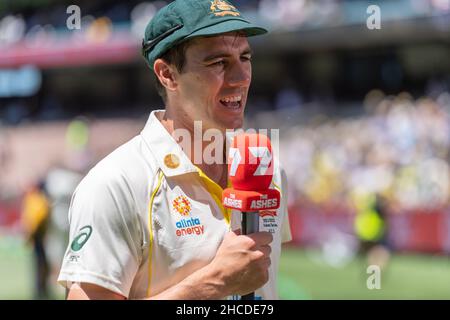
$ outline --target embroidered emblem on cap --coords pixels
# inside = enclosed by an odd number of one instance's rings
[[[167,154],[164,158],[164,163],[168,168],[173,169],[177,168],[180,164],[180,161],[178,156],[174,154]]]
[[[191,208],[191,204],[187,198],[183,195],[179,196],[173,200],[173,206],[174,210],[178,212],[179,214],[183,216],[187,216],[190,214]]]
[[[211,12],[216,16],[224,16],[229,15],[236,16],[240,16],[239,12],[234,6],[223,0],[214,0],[212,1],[211,2]]]

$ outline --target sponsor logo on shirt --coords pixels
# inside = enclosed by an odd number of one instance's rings
[[[67,257],[67,261],[72,264],[76,264],[81,262],[81,256],[79,252],[87,242],[89,239],[92,233],[93,229],[90,225],[86,225],[79,229],[78,232],[72,241],[70,247],[71,251],[70,249],[68,256]]]
[[[74,239],[71,244],[71,250],[76,252],[77,251],[81,250],[81,249],[86,243],[89,239],[92,233],[92,227],[88,225],[86,225],[79,230],[77,235]]]
[[[204,226],[201,222],[199,218],[191,218],[189,219],[183,219],[177,222],[176,223],[176,234],[179,238],[180,237],[188,235],[200,235],[204,233]]]
[[[191,209],[191,204],[187,197],[183,195],[176,197],[173,201],[173,209],[181,215],[186,217],[189,216]]]
[[[182,219],[175,223],[176,230],[175,232],[177,237],[192,236],[198,236],[204,233],[205,226],[201,222],[199,218],[190,216],[191,212],[192,206],[190,202],[186,196],[182,195],[177,197],[173,201],[173,208],[176,212],[182,216]]]
[[[81,263],[81,255],[77,254],[72,252],[72,254],[71,252],[67,258],[67,261],[71,264],[76,264]]]

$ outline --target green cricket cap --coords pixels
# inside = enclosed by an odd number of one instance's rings
[[[142,54],[153,71],[154,61],[160,57],[171,48],[180,43],[191,38],[201,36],[207,36],[236,31],[244,32],[249,37],[264,34],[268,32],[265,28],[253,24],[244,18],[235,6],[228,1],[224,0],[176,0],[159,10],[146,26],[144,38],[142,42]]]

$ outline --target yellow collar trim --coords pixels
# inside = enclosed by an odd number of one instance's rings
[[[231,209],[225,208],[224,207],[222,203],[222,195],[223,191],[222,187],[208,177],[201,169],[196,166],[199,176],[205,184],[206,188],[213,198],[220,209],[228,225],[230,225],[231,221]]]

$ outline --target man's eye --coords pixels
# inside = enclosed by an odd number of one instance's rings
[[[251,61],[252,59],[252,57],[250,56],[243,56],[240,58],[244,61]]]
[[[225,61],[224,60],[221,60],[214,62],[210,65],[213,66],[220,66],[225,65]]]

